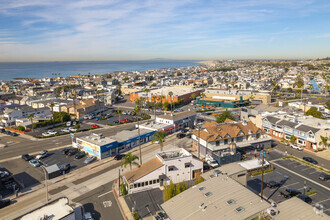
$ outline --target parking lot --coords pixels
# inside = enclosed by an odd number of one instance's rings
[[[42,167],[33,167],[29,162],[20,158],[18,159],[12,160],[0,163],[0,167],[4,168],[11,173],[14,179],[23,187],[25,191],[29,190],[30,188],[39,184],[44,181],[45,176]],[[71,171],[82,167],[86,165],[83,161],[87,158],[86,156],[80,159],[76,159],[72,156],[63,155],[62,150],[60,149],[54,151],[50,151],[45,158],[39,160],[40,163],[45,166],[50,166],[56,164],[60,167],[62,165],[68,163],[71,165]]]
[[[309,196],[312,200],[312,205],[318,204],[322,204],[324,208],[323,209],[325,214],[330,215],[330,192],[326,189],[318,185],[311,182],[304,178],[287,171],[275,165],[275,168],[273,172],[264,175],[264,185],[263,183],[264,191],[263,189],[264,196],[267,200],[271,200],[278,203],[285,200],[280,194],[280,192],[284,192],[286,188],[287,189],[297,189],[302,193],[307,192],[312,190],[316,190],[316,194]],[[260,194],[261,190],[261,175],[259,176],[249,178],[247,184],[248,184],[248,188],[257,194]],[[280,182],[282,181],[283,185],[280,187],[268,188],[266,184],[271,181],[275,181]]]

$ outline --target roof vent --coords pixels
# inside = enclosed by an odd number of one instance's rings
[[[203,191],[205,188],[206,187],[201,187],[200,186],[199,191]]]
[[[204,211],[205,211],[207,207],[208,206],[203,206],[205,207],[201,210]]]
[[[205,197],[209,197],[213,194],[210,192],[208,192],[204,194]]]
[[[230,205],[235,203],[235,200],[231,199],[227,201],[227,204]]]
[[[200,208],[202,208],[204,204],[203,202],[199,207]]]

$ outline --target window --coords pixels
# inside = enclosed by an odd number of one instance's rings
[[[156,184],[156,180],[153,180],[153,184]]]
[[[149,185],[152,185],[153,184],[151,179],[149,182]]]
[[[175,167],[176,166],[169,166],[168,169],[168,171],[174,171]]]
[[[139,182],[137,185],[137,187],[140,187],[141,186]]]
[[[241,177],[247,175],[244,173],[242,174],[237,175],[237,177]]]
[[[235,203],[235,200],[231,199],[227,201],[227,204],[230,205]]]
[[[224,139],[224,144],[228,144],[228,139]]]
[[[185,168],[189,168],[190,167],[190,163],[185,163]]]
[[[238,213],[244,210],[244,208],[240,206],[241,207],[236,208],[236,212],[238,212]]]
[[[216,141],[216,146],[219,146],[220,145],[220,141]]]
[[[200,191],[204,190],[206,188],[204,187],[200,187],[199,190]]]
[[[157,183],[159,183],[159,179],[157,179]]]
[[[146,187],[148,185],[148,181],[146,181],[145,184]]]
[[[137,184],[134,184],[134,188],[137,188]]]
[[[141,184],[142,188],[144,186],[144,182],[142,182]]]

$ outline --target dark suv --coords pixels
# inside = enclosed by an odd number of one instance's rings
[[[65,173],[69,171],[71,167],[69,163],[66,163],[64,164],[59,167],[61,171],[61,172]]]
[[[10,205],[11,204],[11,200],[10,199],[6,199],[4,200],[0,200],[0,209]]]
[[[318,164],[318,162],[312,158],[310,157],[303,157],[303,161],[304,160],[313,164]]]
[[[312,203],[312,199],[307,195],[305,194],[301,194],[297,197],[307,203]]]
[[[66,155],[71,156],[75,155],[79,150],[77,148],[73,148],[69,150],[66,154]]]
[[[187,135],[183,133],[179,133],[175,136],[179,139],[183,138]]]
[[[281,187],[282,185],[282,183],[281,182],[271,181],[267,183],[267,186],[270,188]]]
[[[323,174],[320,174],[319,179],[323,181],[326,181],[330,179],[330,175],[325,173],[321,173]]]
[[[299,190],[295,189],[286,189],[285,192],[280,192],[281,196],[285,198],[290,198],[301,194],[301,192]]]

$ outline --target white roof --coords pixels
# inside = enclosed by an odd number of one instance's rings
[[[259,168],[263,167],[262,166],[262,160],[260,159],[252,159],[254,160],[249,160],[244,162],[238,163],[240,165],[246,169],[249,170]],[[264,162],[264,166],[269,166],[269,164],[265,159]]]
[[[74,210],[70,205],[69,207],[69,202],[68,198],[62,198],[53,203],[40,208],[22,217],[21,220],[34,220],[43,219],[44,215],[51,217],[52,220],[56,220],[61,219],[67,216],[72,213],[73,214],[74,214]]]

